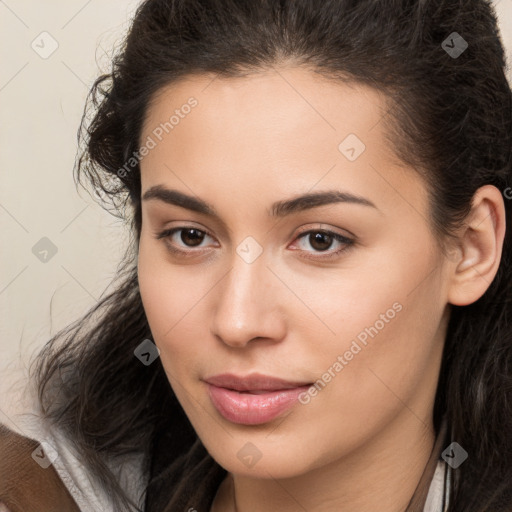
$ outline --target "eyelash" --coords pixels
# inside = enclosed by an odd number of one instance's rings
[[[330,252],[327,256],[302,256],[307,259],[320,260],[328,260],[333,259],[350,249],[354,245],[354,240],[348,238],[338,233],[323,229],[315,229],[311,230],[305,231],[297,235],[297,239],[301,239],[313,233],[320,233],[325,234],[331,237],[336,241],[344,244],[344,246],[334,252]],[[196,230],[197,232],[205,234],[213,238],[207,231],[199,229],[193,226],[182,226],[179,227],[167,229],[157,234],[156,237],[157,240],[170,238],[177,232],[191,230]],[[179,249],[166,240],[166,244],[169,250],[174,254],[181,257],[192,257],[194,252],[198,252],[193,249],[188,251]],[[319,253],[323,254],[329,250]]]

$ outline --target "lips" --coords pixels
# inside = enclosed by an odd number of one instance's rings
[[[224,374],[215,376],[205,379],[206,382],[215,386],[242,392],[249,392],[253,393],[260,392],[276,391],[296,388],[312,384],[310,382],[302,381],[288,381],[278,378],[254,373],[245,377],[241,377],[231,374]]]
[[[227,420],[233,423],[249,425],[263,424],[273,420],[296,403],[300,394],[306,391],[313,383],[287,381],[274,377],[257,374],[241,377],[230,374],[223,374],[206,379],[210,400],[219,413]]]

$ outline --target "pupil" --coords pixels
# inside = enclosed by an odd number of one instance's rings
[[[183,242],[187,245],[199,245],[201,242],[204,235],[200,234],[201,233],[199,230],[195,229],[190,229],[182,231],[181,238]],[[192,244],[188,244],[188,240],[184,239],[188,237],[190,241],[191,240],[192,240]],[[190,233],[192,233],[192,236],[190,236]]]
[[[313,243],[311,243],[312,247],[313,247],[319,250],[324,250],[328,249],[331,244],[332,240],[330,239],[332,238],[329,234],[321,232],[318,232],[313,235]],[[320,247],[315,246],[318,242],[320,243]],[[325,239],[327,239],[327,243],[325,245]],[[322,245],[322,241],[324,242]]]

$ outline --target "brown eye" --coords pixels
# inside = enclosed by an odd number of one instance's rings
[[[198,251],[192,248],[205,248],[203,242],[206,237],[214,238],[205,231],[200,230],[192,226],[184,226],[175,228],[167,229],[160,233],[155,237],[158,239],[163,239],[168,249],[174,254],[182,256],[188,256],[197,255]]]
[[[354,244],[354,240],[332,231],[318,229],[304,232],[298,236],[299,243],[298,245],[305,258],[318,260],[338,257],[344,252],[351,248]],[[334,243],[334,249],[331,248]],[[310,249],[306,248],[308,244]],[[327,253],[324,255],[320,253]]]
[[[334,239],[331,235],[326,232],[317,231],[319,232],[313,232],[309,233],[309,239],[311,247],[317,250],[322,251],[329,249]]]
[[[181,233],[180,238],[183,243],[188,246],[194,247],[200,244],[204,238],[205,233],[197,229],[193,228],[186,229],[180,229]]]

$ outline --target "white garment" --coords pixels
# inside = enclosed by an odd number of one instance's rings
[[[117,512],[107,492],[95,483],[90,477],[84,466],[80,462],[80,456],[74,449],[73,444],[56,429],[50,430],[47,423],[41,419],[39,404],[35,390],[28,378],[27,371],[23,368],[2,370],[0,378],[0,422],[18,434],[38,441],[73,498],[82,512]],[[147,476],[142,473],[142,456],[126,457],[117,463],[115,467],[109,466],[117,477],[120,484],[132,500],[143,510],[144,500],[143,494],[147,483]]]
[[[90,478],[85,468],[81,465],[79,457],[69,440],[56,430],[50,432],[46,423],[41,420],[37,398],[32,385],[28,383],[27,372],[23,369],[2,371],[0,382],[0,422],[21,435],[38,441],[45,450],[55,469],[82,512],[116,512],[113,504],[104,489],[98,488]],[[131,457],[111,468],[117,476],[122,487],[142,511],[144,507],[144,492],[147,482],[147,476],[142,474],[142,457]],[[439,460],[431,483],[423,512],[445,512],[447,507],[442,511],[444,473],[446,464],[443,460]]]
[[[450,468],[444,460],[440,459],[438,462],[429,490],[423,511],[424,512],[445,512],[448,507],[448,496],[449,486]],[[445,501],[445,509],[442,508],[443,499],[444,481],[445,470],[448,471],[448,477]]]

